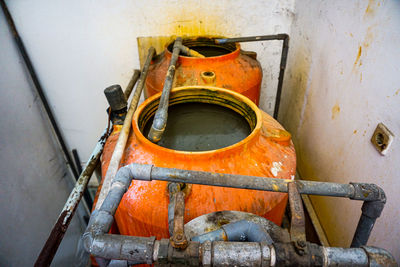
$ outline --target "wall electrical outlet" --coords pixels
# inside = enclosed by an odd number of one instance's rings
[[[381,155],[385,155],[387,154],[388,150],[392,143],[394,139],[394,135],[383,123],[379,123],[376,128],[372,137],[371,136],[371,141],[375,147]]]

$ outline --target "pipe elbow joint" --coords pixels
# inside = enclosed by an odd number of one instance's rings
[[[368,246],[363,246],[365,247],[361,247],[366,253],[368,257],[369,265],[370,266],[388,266],[393,267],[398,266],[396,261],[392,255],[391,253],[384,249],[376,247]]]
[[[349,183],[354,187],[354,191],[353,196],[349,199],[357,200],[382,202],[384,205],[386,202],[386,196],[384,190],[380,187],[375,184],[365,183],[351,183],[353,182]]]
[[[229,241],[238,241],[261,242],[265,242],[272,245],[273,242],[268,232],[263,229],[263,227],[258,224],[251,221],[246,220],[242,220],[233,223],[227,224],[222,226],[226,234]]]
[[[167,119],[167,115],[166,111],[162,110],[158,110],[155,115],[153,123],[148,135],[148,138],[154,143],[156,143],[160,141],[163,134],[165,130],[166,126]]]
[[[86,252],[91,253],[94,240],[94,239],[91,233],[89,232],[85,232],[82,236],[82,241],[83,247]]]

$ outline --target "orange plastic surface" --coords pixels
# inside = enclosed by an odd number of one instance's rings
[[[158,96],[155,96],[146,100],[136,111],[132,125],[133,129],[129,137],[124,156],[120,165],[124,165],[135,162],[154,165],[159,167],[178,168],[193,170],[290,179],[294,178],[296,166],[296,158],[293,144],[290,139],[290,134],[286,132],[280,124],[267,114],[261,111],[261,119],[253,131],[247,138],[232,146],[216,150],[203,152],[183,152],[164,148],[152,143],[142,135],[136,122],[145,105]],[[193,185],[186,199],[185,208],[185,223],[201,215],[217,211],[232,210],[250,212],[266,218],[280,225],[287,202],[287,194],[280,193],[197,185]],[[119,232],[124,235],[155,236],[159,239],[169,237],[168,228],[167,210],[169,201],[166,182],[158,181],[133,181],[129,189],[122,199],[115,217]],[[112,153],[118,138],[118,132],[114,132],[108,139],[104,149],[102,160],[102,174],[106,173]]]
[[[173,88],[182,86],[201,85],[215,86],[235,91],[244,95],[258,105],[259,101],[262,76],[262,70],[258,61],[242,53],[238,44],[237,49],[229,54],[214,57],[198,58],[182,56],[178,58],[174,81]],[[153,95],[162,91],[167,71],[171,57],[171,52],[166,49],[160,59],[150,65],[149,71],[146,81],[146,90],[145,95],[148,97]],[[207,79],[203,79],[201,73],[204,72],[214,72],[215,76],[215,81],[211,82]]]

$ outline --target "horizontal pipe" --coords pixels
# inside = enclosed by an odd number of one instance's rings
[[[206,241],[201,245],[197,242],[190,241],[186,250],[175,249],[168,240],[156,241],[154,237],[138,237],[106,234],[109,230],[113,221],[113,217],[124,194],[128,189],[133,178],[150,181],[155,175],[170,175],[167,171],[176,169],[159,168],[144,164],[129,164],[120,169],[114,179],[108,194],[100,209],[93,212],[88,227],[83,236],[83,242],[85,250],[95,256],[107,260],[125,260],[132,264],[150,264],[159,260],[169,263],[191,264],[200,262],[205,266],[249,265],[249,263],[253,266],[311,266],[316,265],[323,266],[346,266],[350,264],[357,266],[369,266],[372,258],[378,263],[383,261],[389,265],[395,262],[390,253],[382,249],[376,248],[328,248],[309,243],[306,244],[309,255],[303,257],[298,254],[292,243],[275,242],[271,245],[261,238],[261,242],[234,242]],[[210,173],[202,172],[190,172],[189,178],[193,178]],[[232,181],[236,179],[236,175],[229,177]],[[225,232],[230,231],[228,226]],[[252,176],[241,176],[248,178]],[[223,177],[225,175],[217,175]]]
[[[368,256],[366,252],[362,249],[358,248],[344,248],[332,247],[322,248],[324,257],[324,266],[352,266],[357,267],[364,266],[368,266]]]
[[[107,234],[103,234],[105,235],[100,235],[94,238],[90,251],[93,256],[100,257],[108,259],[115,259],[126,260],[130,262],[130,264],[151,264],[153,261],[153,249],[155,241],[155,237],[141,237]]]
[[[259,41],[278,40],[283,40],[287,38],[289,36],[286,34],[274,34],[276,35],[271,35],[255,36],[247,37],[227,38],[219,38],[215,39],[215,43],[218,44],[232,43],[241,42],[250,42]]]
[[[134,174],[134,179],[139,180],[156,180],[173,182],[217,186],[226,187],[267,191],[288,193],[288,183],[296,182],[300,194],[305,194],[326,196],[339,197],[344,197],[356,200],[373,201],[380,201],[383,195],[383,190],[374,184],[366,184],[356,183],[344,184],[324,182],[306,181],[307,180],[295,181],[289,179],[285,179],[227,174],[168,168],[156,167],[152,165],[146,165],[152,170],[147,173],[136,173],[135,170],[143,168],[146,164],[131,163]]]

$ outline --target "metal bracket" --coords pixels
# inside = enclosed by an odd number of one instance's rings
[[[188,245],[188,241],[186,238],[184,231],[184,221],[185,199],[185,195],[183,191],[178,191],[180,192],[175,193],[175,206],[174,211],[173,230],[173,234],[170,240],[172,247],[179,249],[185,249]]]
[[[303,206],[301,196],[300,196],[296,182],[289,182],[288,185],[289,202],[290,206],[291,215],[290,238],[294,245],[298,254],[302,256],[307,253],[306,249],[307,247],[305,229],[305,219]]]

